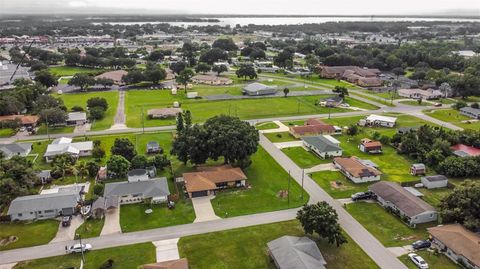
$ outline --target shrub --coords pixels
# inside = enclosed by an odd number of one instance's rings
[[[102,196],[104,189],[104,188],[103,184],[98,184],[94,185],[93,193],[98,196]]]
[[[94,108],[90,108],[89,113],[89,118],[95,120],[99,120],[103,118],[105,114],[105,109],[104,111],[103,107],[92,107]]]
[[[80,106],[74,106],[70,109],[74,112],[79,112],[84,111],[84,108]]]

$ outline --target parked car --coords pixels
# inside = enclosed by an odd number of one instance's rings
[[[359,192],[352,195],[351,196],[352,201],[354,201],[365,200],[374,198],[374,194],[372,192],[368,191],[366,192]]]
[[[433,105],[436,107],[440,107],[443,105],[440,103],[434,103]]]
[[[83,250],[84,252],[92,249],[92,245],[90,244],[76,244],[72,246],[71,246],[67,248],[66,246],[66,249],[67,253],[81,253],[83,248]]]
[[[62,221],[62,225],[63,227],[67,227],[71,225],[71,221],[72,217],[70,216],[63,216]]]
[[[427,240],[419,240],[415,242],[412,245],[413,249],[416,250],[422,249],[425,248],[429,248],[431,246],[431,242]]]
[[[423,269],[428,269],[429,267],[427,262],[420,256],[414,253],[411,253],[407,255],[411,260],[418,268]]]

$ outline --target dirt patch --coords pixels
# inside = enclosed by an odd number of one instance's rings
[[[277,197],[282,198],[282,199],[288,197],[288,190],[282,190],[277,193]]]
[[[3,247],[7,246],[8,245],[17,241],[18,239],[18,237],[14,236],[7,236],[9,237],[0,238],[0,246]]]
[[[338,181],[331,181],[330,184],[331,187],[335,189],[344,189],[346,188],[342,182]]]
[[[419,238],[416,237],[418,236],[413,236],[403,237],[399,235],[397,235],[393,238],[396,240],[405,241],[411,241]]]

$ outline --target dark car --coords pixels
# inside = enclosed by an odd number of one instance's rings
[[[359,192],[352,195],[351,196],[352,201],[356,201],[363,200],[373,199],[375,195],[372,192],[368,191],[366,192]]]
[[[429,248],[431,246],[431,242],[427,240],[419,240],[413,243],[412,244],[413,249],[416,250],[427,248]]]
[[[62,225],[63,227],[67,227],[70,226],[72,217],[70,216],[64,216],[62,219]]]

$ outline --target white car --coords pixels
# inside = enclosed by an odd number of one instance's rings
[[[67,247],[67,252],[70,253],[81,253],[83,248],[83,250],[84,252],[92,249],[92,245],[90,244],[76,244],[72,246],[71,245],[68,249]]]
[[[414,253],[409,253],[408,256],[411,260],[418,268],[423,269],[428,269],[429,267],[428,265],[422,257]]]

